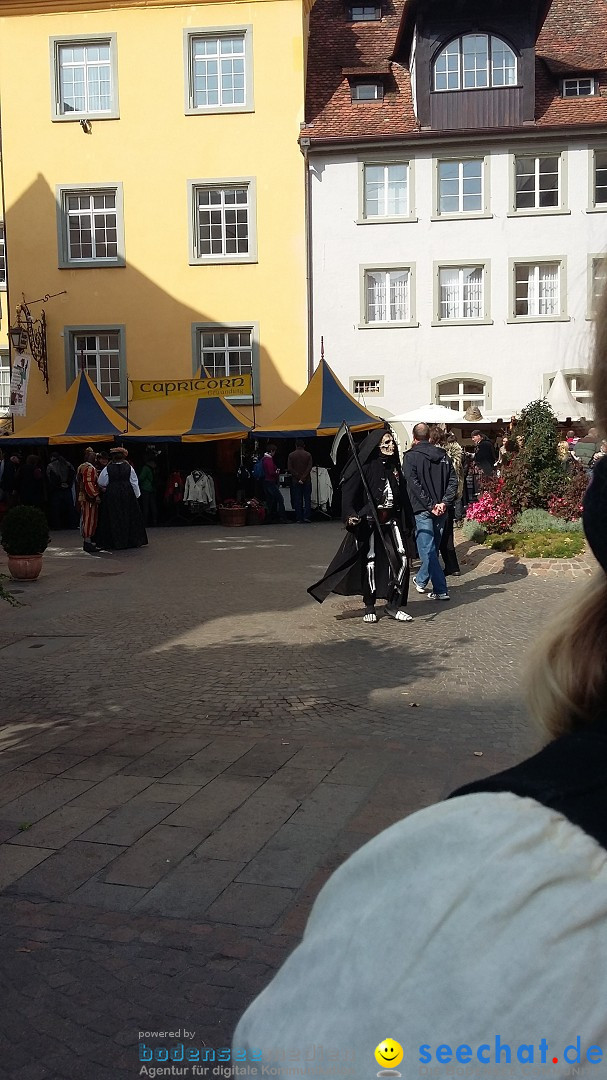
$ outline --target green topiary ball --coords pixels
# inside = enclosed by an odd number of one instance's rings
[[[0,526],[2,546],[9,555],[16,556],[24,556],[42,554],[45,550],[50,540],[48,524],[45,514],[39,508],[28,506],[18,506],[8,511]]]

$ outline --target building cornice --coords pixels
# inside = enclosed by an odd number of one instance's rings
[[[418,130],[409,134],[368,136],[330,137],[322,136],[315,139],[311,125],[303,125],[298,140],[311,140],[304,144],[308,154],[325,153],[330,150],[341,152],[376,149],[387,147],[410,150],[421,145],[444,147],[453,144],[459,146],[481,142],[485,144],[512,144],[520,141],[536,143],[545,139],[553,142],[559,138],[586,139],[599,136],[605,138],[607,130],[604,124],[569,126],[562,125],[544,126],[529,125],[523,129],[517,128],[483,129],[459,131],[442,131]]]

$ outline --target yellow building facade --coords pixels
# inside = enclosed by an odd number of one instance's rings
[[[303,116],[307,12],[305,0],[265,0],[186,3],[181,0],[25,0],[0,7],[0,89],[6,237],[11,318],[18,303],[60,293],[45,304],[49,365],[49,396],[35,367],[30,378],[26,419],[15,418],[15,431],[37,419],[59,398],[83,365],[112,405],[126,406],[129,379],[189,378],[203,363],[211,376],[252,371],[257,422],[269,422],[301,392],[307,382],[307,341],[304,162],[296,141]],[[136,402],[130,407],[133,421],[147,425],[162,405]],[[251,400],[240,406],[252,418]]]

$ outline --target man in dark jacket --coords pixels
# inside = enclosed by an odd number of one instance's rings
[[[496,459],[496,454],[492,441],[478,429],[477,429],[471,432],[471,438],[475,445],[474,458],[474,464],[483,472],[485,476],[492,476]]]
[[[447,510],[454,502],[457,492],[457,477],[449,457],[442,448],[429,443],[429,426],[424,423],[417,423],[413,429],[414,445],[404,456],[404,472],[416,523],[416,540],[421,564],[413,583],[418,592],[424,593],[430,580],[434,589],[429,595],[429,599],[450,600],[446,579],[438,557],[443,530],[447,519]]]

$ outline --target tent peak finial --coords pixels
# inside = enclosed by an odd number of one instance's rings
[[[325,337],[321,336],[321,361],[322,363],[325,359],[324,352],[324,338]]]

